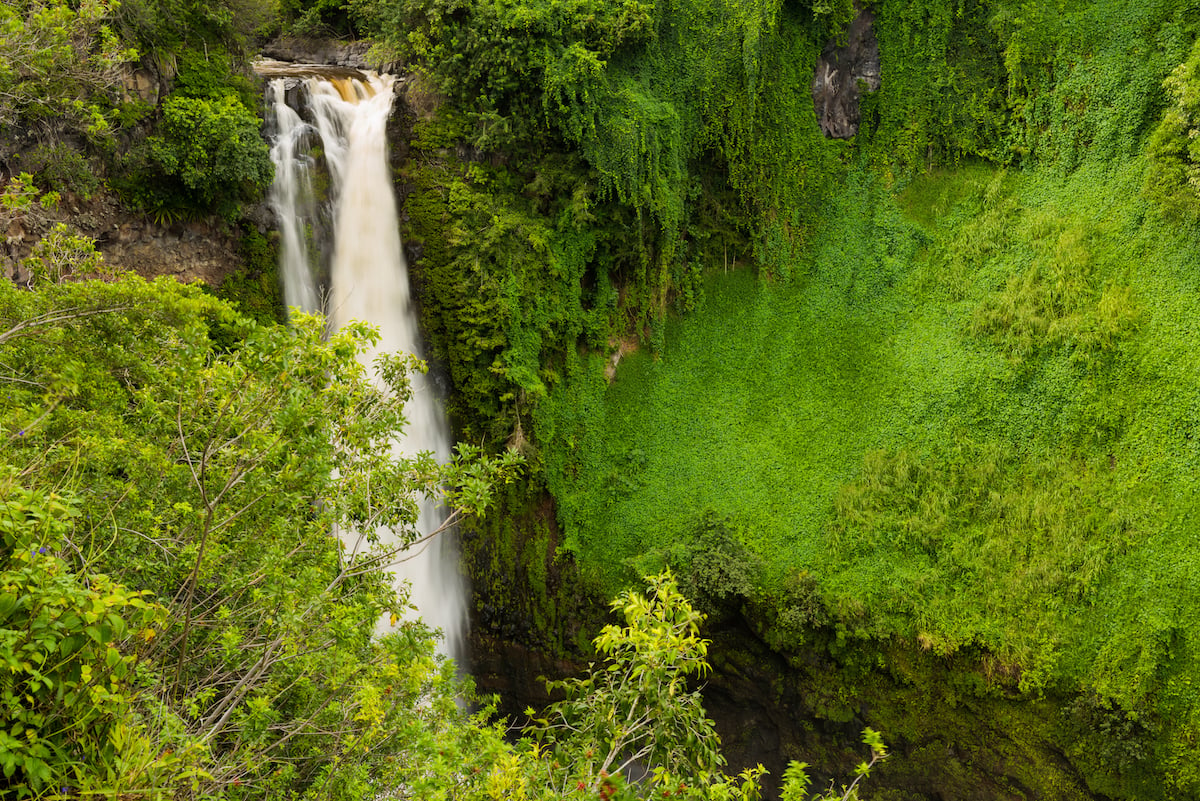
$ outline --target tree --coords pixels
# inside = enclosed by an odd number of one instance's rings
[[[116,93],[120,86],[120,66],[137,58],[136,51],[123,46],[104,23],[117,4],[111,0],[86,0],[80,3],[69,3],[64,0],[20,1],[0,5],[0,131],[40,123],[55,126],[67,121],[94,136],[106,134],[110,126],[105,113],[117,99]]]
[[[648,578],[649,594],[628,591],[612,602],[612,609],[624,617],[625,626],[607,625],[595,639],[597,651],[607,659],[607,665],[591,665],[588,677],[549,682],[548,689],[562,691],[567,698],[552,705],[526,728],[547,784],[558,797],[597,792],[604,798],[734,799],[748,801],[759,798],[761,781],[767,771],[760,765],[733,776],[725,775],[719,737],[704,711],[700,691],[688,685],[691,679],[708,673],[707,642],[698,635],[703,618],[681,594],[670,571]],[[851,785],[813,799],[857,799],[857,784],[887,752],[879,735],[868,728],[863,741],[871,748],[871,760],[861,764]],[[792,762],[784,775],[783,797],[788,801],[806,799],[809,780],[803,763]],[[634,785],[625,784],[627,775],[643,779]]]
[[[298,317],[290,327],[255,325],[198,288],[125,276],[114,281],[40,282],[30,292],[0,281],[0,532],[7,554],[0,566],[0,706],[16,725],[0,736],[0,776],[27,797],[137,791],[148,797],[505,799],[579,797],[757,799],[762,767],[726,776],[717,736],[690,681],[709,670],[698,615],[667,574],[650,579],[650,595],[628,592],[612,603],[626,624],[606,626],[595,642],[607,662],[583,677],[554,684],[567,695],[531,725],[524,745],[509,746],[485,709],[472,717],[457,702],[472,697],[449,663],[434,656],[433,634],[418,622],[404,622],[380,638],[374,631],[382,615],[397,621],[403,604],[386,579],[397,549],[378,542],[377,526],[390,526],[412,541],[417,494],[443,492],[458,515],[483,513],[493,485],[512,476],[517,459],[461,448],[450,465],[438,465],[427,455],[396,461],[390,443],[402,426],[409,363],[394,355],[379,362],[380,388],[355,358],[374,333],[358,323],[328,335],[319,317]],[[803,798],[803,766],[785,776],[792,798]],[[645,781],[625,783],[640,768]]]
[[[429,455],[397,462],[391,440],[402,427],[409,362],[394,356],[382,360],[380,388],[355,357],[375,336],[367,326],[354,324],[326,337],[323,321],[309,316],[288,327],[255,325],[197,287],[125,277],[113,282],[42,283],[31,292],[0,282],[0,467],[18,497],[72,495],[71,505],[44,513],[57,536],[36,545],[56,566],[62,623],[52,636],[22,634],[29,626],[0,624],[20,666],[49,664],[62,643],[89,636],[86,619],[66,612],[89,603],[107,603],[118,617],[131,605],[158,603],[165,611],[154,625],[125,626],[137,636],[106,635],[95,646],[107,666],[136,663],[136,689],[121,690],[123,706],[101,707],[100,687],[121,689],[93,668],[93,680],[70,674],[88,693],[29,724],[34,739],[45,739],[39,725],[86,708],[79,720],[118,719],[126,726],[96,727],[31,762],[17,762],[13,748],[0,749],[0,761],[14,787],[93,789],[127,787],[134,768],[115,757],[136,720],[163,721],[147,738],[147,753],[187,755],[164,781],[190,777],[173,795],[239,793],[249,797],[319,792],[323,797],[366,797],[391,786],[397,774],[412,784],[454,739],[488,737],[458,710],[453,668],[433,657],[433,634],[418,623],[403,623],[386,637],[372,636],[380,616],[398,615],[405,601],[393,592],[386,573],[399,548],[380,545],[375,527],[393,526],[411,541],[419,493],[445,493],[459,514],[483,512],[492,483],[512,474],[516,459],[462,448],[450,465],[437,465]],[[21,583],[23,597],[50,580],[30,578]],[[42,679],[21,666],[24,688]],[[82,582],[98,597],[67,592]]]
[[[258,199],[272,183],[273,171],[268,148],[261,135],[261,120],[234,95],[205,98],[171,95],[162,104],[162,120],[158,131],[132,159],[132,181],[126,181],[128,194],[143,208],[165,217],[214,213],[233,220],[242,204]]]
[[[140,713],[135,643],[163,624],[167,610],[102,574],[75,572],[61,555],[66,533],[78,512],[67,497],[23,487],[11,466],[0,474],[0,624],[0,716],[6,721],[0,736],[0,787],[19,798],[51,793],[66,785],[83,792],[123,792],[145,787],[166,787],[193,776],[195,743],[175,740]]]

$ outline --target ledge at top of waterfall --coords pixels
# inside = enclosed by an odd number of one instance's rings
[[[259,58],[250,65],[257,75],[269,78],[290,78],[305,79],[310,78],[325,79],[342,78],[366,81],[372,73],[358,68],[338,65],[313,63],[291,62],[267,58]]]

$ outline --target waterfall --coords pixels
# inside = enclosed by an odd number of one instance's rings
[[[273,79],[269,97],[274,111],[276,184],[272,197],[281,227],[281,266],[287,303],[306,309],[307,298],[315,299],[305,217],[311,214],[313,159],[303,144],[319,140],[328,170],[332,240],[327,315],[332,326],[339,327],[352,320],[368,321],[380,329],[379,344],[359,358],[369,367],[379,352],[421,353],[419,333],[398,226],[398,216],[387,153],[386,127],[394,96],[392,77],[367,73],[357,77],[306,77],[301,86],[303,116],[288,105],[283,79]],[[466,585],[458,570],[458,553],[451,531],[403,553],[394,568],[396,583],[407,582],[411,586],[410,600],[426,623],[444,632],[443,652],[460,660],[466,623]],[[393,447],[399,456],[431,451],[440,463],[450,458],[451,439],[440,396],[427,374],[411,375],[412,397],[405,406],[406,430]],[[445,523],[447,512],[437,499],[422,498],[417,526],[423,538]],[[381,542],[395,542],[394,532],[380,530]]]
[[[318,310],[317,292],[307,245],[307,231],[316,219],[312,181],[313,158],[303,149],[306,135],[312,130],[301,118],[298,112],[287,105],[284,79],[273,79],[268,86],[267,102],[273,113],[273,142],[270,154],[275,167],[275,179],[268,199],[279,225],[280,239],[280,267],[286,307],[311,313]]]

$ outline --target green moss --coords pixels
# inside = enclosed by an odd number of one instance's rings
[[[506,485],[486,518],[464,522],[460,528],[464,560],[474,591],[473,617],[482,632],[520,642],[555,656],[586,658],[595,653],[591,640],[606,620],[606,603],[582,582],[572,556],[561,548],[561,538],[546,492],[535,484],[522,486]]]
[[[241,242],[243,265],[213,290],[215,295],[236,305],[244,315],[263,324],[285,322],[287,313],[283,306],[282,291],[278,271],[277,245],[248,224],[242,233]]]

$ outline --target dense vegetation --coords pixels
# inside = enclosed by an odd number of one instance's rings
[[[1200,4],[1192,0],[873,0],[884,83],[863,101],[863,126],[853,141],[824,140],[809,95],[814,58],[857,12],[848,0],[568,0],[371,0],[302,2],[24,2],[0,8],[0,134],[6,219],[39,219],[44,236],[25,263],[33,287],[0,293],[3,582],[3,776],[33,794],[147,789],[178,794],[511,797],[638,795],[652,788],[695,798],[752,796],[760,776],[725,777],[709,722],[680,682],[705,664],[697,617],[669,577],[617,604],[628,620],[596,640],[615,667],[561,686],[568,700],[540,717],[517,749],[453,705],[454,681],[418,625],[372,639],[375,620],[395,605],[369,550],[347,554],[328,533],[334,524],[410,523],[412,492],[441,480],[482,493],[506,444],[526,457],[527,483],[497,488],[502,514],[467,522],[469,559],[499,630],[555,650],[587,647],[586,607],[668,567],[698,609],[739,618],[811,686],[813,717],[896,732],[913,772],[934,772],[945,793],[1007,795],[1184,799],[1198,794],[1195,551],[1196,226],[1200,216]],[[365,33],[415,73],[407,97],[416,117],[405,179],[409,238],[422,245],[420,284],[427,333],[454,381],[452,407],[461,437],[484,448],[441,472],[384,458],[405,386],[400,363],[391,363],[392,395],[374,391],[352,357],[369,333],[359,328],[325,340],[318,321],[259,326],[199,290],[108,275],[88,241],[47,217],[61,196],[109,192],[162,224],[211,215],[233,223],[271,180],[246,60],[256,41],[281,32]],[[601,772],[646,756],[660,769],[653,783],[631,788]],[[663,727],[608,729],[608,712],[640,721],[649,697]],[[130,92],[133,67],[160,81],[161,96]],[[798,796],[803,779],[793,769],[784,796]],[[477,512],[484,494],[457,499]]]
[[[637,798],[666,791],[678,798],[756,799],[762,770],[726,777],[716,736],[687,677],[707,670],[700,620],[667,573],[653,580],[648,596],[629,592],[613,604],[627,625],[605,627],[595,644],[608,663],[588,677],[559,684],[565,700],[548,708],[516,747],[504,742],[504,727],[461,709],[471,690],[457,681],[453,663],[433,655],[433,634],[418,623],[399,621],[404,602],[387,582],[390,559],[414,536],[415,494],[440,491],[460,514],[481,514],[495,482],[512,476],[513,456],[492,460],[463,447],[449,465],[392,457],[407,385],[404,362],[386,358],[378,365],[388,384],[379,388],[355,358],[373,336],[356,324],[325,338],[320,319],[301,316],[289,326],[258,326],[193,287],[126,276],[109,281],[42,281],[31,290],[0,284],[0,357],[10,370],[0,408],[3,559],[0,563],[0,709],[0,790],[11,797],[342,798]],[[655,767],[652,781],[627,786],[624,769],[647,761]],[[783,778],[793,796],[808,783],[799,764]],[[886,754],[877,734],[866,733],[872,755],[859,774]],[[403,535],[394,545],[379,542],[378,525]],[[382,615],[388,634],[375,633]]]
[[[431,488],[443,471],[391,460],[390,436],[399,427],[404,372],[394,368],[390,394],[375,390],[354,357],[368,336],[354,328],[323,341],[319,320],[261,329],[194,288],[124,277],[114,282],[48,282],[29,292],[5,283],[0,304],[6,385],[2,408],[5,559],[2,586],[5,739],[1,766],[9,791],[33,795],[184,789],[206,796],[242,785],[271,794],[338,777],[339,792],[355,795],[385,761],[420,744],[401,740],[393,756],[384,758],[415,706],[453,676],[433,663],[420,627],[377,641],[370,636],[375,621],[398,603],[378,564],[388,555],[371,534],[355,541],[330,536],[334,526],[409,525],[415,513],[414,492]],[[463,509],[486,505],[476,481],[463,478]]]
[[[612,608],[627,624],[606,626],[595,643],[606,664],[584,678],[557,683],[561,700],[531,722],[521,743],[505,742],[505,726],[463,709],[474,698],[451,663],[433,655],[434,632],[400,618],[405,601],[390,586],[386,567],[413,535],[417,495],[437,493],[462,517],[479,516],[518,466],[514,451],[492,456],[463,445],[449,464],[394,457],[392,443],[402,428],[409,362],[398,354],[376,362],[377,383],[358,359],[375,334],[357,323],[331,334],[319,318],[295,316],[287,327],[253,320],[196,286],[144,280],[108,267],[93,241],[59,220],[58,203],[109,192],[162,225],[213,214],[233,223],[271,178],[252,91],[242,72],[251,34],[271,20],[255,5],[27,4],[3,8],[0,124],[6,134],[3,215],[13,229],[44,233],[19,265],[24,284],[0,283],[0,535],[5,540],[0,567],[0,792],[7,797],[395,798],[757,798],[763,770],[726,776],[717,738],[688,679],[708,670],[701,620],[666,573],[652,580],[649,594],[624,593]],[[153,106],[126,93],[133,63],[169,81],[171,89]],[[871,755],[850,787],[829,795],[849,798],[885,748],[870,730],[863,739]],[[321,25],[330,7],[290,8],[294,30]],[[809,779],[796,763],[779,779],[789,799],[803,796]],[[640,764],[654,768],[640,784],[624,780]],[[381,528],[396,532],[395,544],[379,540]]]
[[[817,710],[818,716],[860,718],[927,738],[860,666],[871,661],[933,693],[939,671],[904,673],[911,653],[927,653],[977,677],[961,705],[1007,702],[998,738],[1025,745],[1023,784],[1045,794],[1183,798],[1194,794],[1191,612],[1192,455],[1187,434],[1196,400],[1190,366],[1194,248],[1198,5],[1178,2],[873,2],[884,86],[864,101],[864,129],[849,143],[822,140],[807,93],[814,56],[852,13],[848,5],[677,3],[638,5],[407,2],[370,4],[373,29],[418,71],[433,111],[417,122],[412,231],[425,242],[426,303],[435,339],[457,382],[456,408],[464,433],[522,445],[555,498],[561,531],[492,528],[509,546],[478,545],[484,565],[520,563],[535,601],[522,613],[531,638],[570,647],[572,631],[554,618],[556,573],[571,555],[593,593],[609,595],[644,573],[673,566],[691,596],[715,610],[733,605],[774,649],[802,665],[819,653],[862,696]],[[968,776],[992,753],[955,740]],[[922,717],[921,727],[953,729],[948,718]]]

